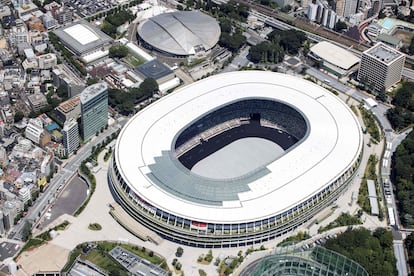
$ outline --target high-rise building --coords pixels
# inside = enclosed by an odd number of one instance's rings
[[[83,140],[85,141],[89,139],[106,126],[108,121],[108,88],[106,83],[102,82],[87,87],[83,90],[80,97],[81,107],[81,131]]]
[[[348,17],[351,15],[356,13],[357,12],[358,0],[345,0],[343,11],[343,17],[349,18]]]
[[[62,131],[63,137],[63,142],[66,152],[67,155],[69,155],[76,150],[79,146],[79,137],[78,124],[76,120],[72,118],[64,122],[64,126]]]
[[[358,75],[358,80],[364,82],[375,84],[375,90],[387,89],[401,80],[402,71],[404,67],[405,55],[398,51],[382,43],[377,43],[376,45],[363,52]]]

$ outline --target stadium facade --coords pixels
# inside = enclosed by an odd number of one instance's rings
[[[221,33],[219,25],[215,19],[199,11],[177,11],[179,12],[166,13],[150,18],[138,25],[137,32],[138,38],[145,47],[159,52],[165,55],[183,57],[194,55],[200,52],[207,52],[217,44]]]
[[[360,126],[353,112],[341,101],[329,92],[313,83],[292,76],[260,71],[247,71],[216,75],[189,85],[161,99],[137,114],[125,125],[118,138],[108,174],[111,189],[119,204],[135,219],[164,238],[188,245],[202,247],[232,247],[264,242],[291,231],[310,219],[322,209],[331,204],[348,186],[359,165],[362,154],[363,141]],[[283,148],[285,154],[272,161],[232,178],[217,179],[198,175],[191,171],[193,164],[234,141],[246,137],[258,137],[273,141]]]

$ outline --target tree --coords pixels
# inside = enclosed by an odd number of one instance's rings
[[[334,29],[339,32],[343,30],[348,28],[347,24],[343,21],[339,20],[335,25]]]
[[[65,100],[66,99],[68,98],[68,92],[65,86],[61,85],[57,88],[56,92],[59,97]]]
[[[378,92],[376,98],[376,99],[380,101],[385,102],[387,101],[387,97],[385,89],[385,87],[384,87],[379,91]]]
[[[157,82],[153,79],[151,78],[147,78],[140,84],[139,88],[144,95],[152,96],[153,94],[154,93],[158,91],[158,86]]]
[[[128,48],[126,46],[122,45],[116,45],[109,48],[109,56],[112,57],[118,58],[122,58],[128,55]]]
[[[27,241],[29,238],[31,234],[31,224],[27,221],[25,221],[24,226],[23,226],[21,234],[22,234],[22,239],[23,241]]]
[[[24,117],[24,113],[20,110],[16,112],[14,116],[14,122],[18,122],[22,120]]]
[[[177,257],[181,257],[183,255],[184,249],[182,247],[178,247],[176,251],[176,255]]]

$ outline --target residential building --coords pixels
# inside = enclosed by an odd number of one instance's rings
[[[25,186],[26,187],[22,187],[19,191],[18,196],[19,198],[24,204],[30,200],[31,200],[31,191],[29,187]]]
[[[39,144],[41,136],[42,136],[44,130],[43,129],[43,125],[40,119],[36,118],[33,118],[29,120],[29,122],[26,127],[25,134],[26,138],[32,141],[37,144]]]
[[[373,83],[376,90],[380,90],[384,88],[387,90],[393,85],[397,83],[401,80],[402,71],[404,67],[405,55],[398,51],[382,43],[377,43],[376,45],[363,52],[357,79],[362,82]]]
[[[63,134],[63,143],[66,151],[66,155],[69,155],[76,150],[79,146],[79,133],[77,121],[75,119],[71,118],[65,122],[62,132]]]
[[[46,98],[43,94],[39,93],[34,93],[36,94],[32,94],[27,97],[29,102],[30,106],[34,112],[39,112],[40,110],[48,105],[47,99]]]
[[[38,56],[38,65],[39,69],[48,69],[52,68],[57,65],[57,59],[56,55],[52,53],[48,53],[40,56]]]
[[[22,18],[23,16],[31,14],[39,9],[36,5],[31,2],[27,1],[24,1],[26,2],[22,5],[14,9],[18,12],[17,13],[19,18]]]
[[[66,9],[56,14],[56,18],[58,22],[58,23],[63,25],[68,23],[72,21],[73,14],[72,13],[69,9]]]
[[[343,10],[343,14],[342,16],[346,18],[350,18],[349,17],[357,12],[358,0],[345,0],[345,2]]]
[[[50,135],[46,132],[44,131],[43,126],[43,125],[40,119],[36,118],[32,118],[27,125],[25,130],[25,134],[26,138],[43,147],[49,142],[51,141]]]
[[[48,151],[48,153],[47,153],[42,161],[40,168],[40,170],[41,174],[48,175],[53,171],[54,167],[54,155],[52,151]]]
[[[100,82],[101,83],[94,84],[85,88],[80,97],[81,107],[81,127],[82,137],[84,141],[86,141],[93,137],[97,132],[101,131],[101,129],[105,128],[108,122],[108,87],[106,83]]]
[[[42,19],[43,26],[48,30],[52,29],[57,26],[56,21],[52,16],[51,16],[47,14],[43,16]]]

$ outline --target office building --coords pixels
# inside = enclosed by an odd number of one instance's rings
[[[63,64],[58,64],[54,66],[52,71],[53,83],[56,87],[62,86],[67,89],[68,95],[69,99],[70,98],[81,93],[86,86],[85,82],[75,74],[74,74],[68,66],[62,63]]]
[[[385,88],[386,90],[401,80],[402,71],[404,67],[405,55],[398,51],[382,43],[379,43],[363,52],[357,79],[362,82],[373,83],[375,84],[375,89],[378,90]]]
[[[76,120],[79,118],[80,114],[80,95],[78,95],[74,97],[64,102],[63,102],[57,107],[55,109],[57,116],[64,122],[71,119],[72,118]]]
[[[102,129],[106,127],[108,120],[108,88],[106,83],[100,82],[101,83],[94,84],[85,88],[80,97],[81,107],[81,127],[82,137],[84,141],[86,141],[93,137],[96,133],[101,131]]]
[[[75,119],[71,118],[65,122],[62,132],[63,134],[63,143],[66,151],[66,155],[69,155],[76,150],[79,146],[79,134],[77,121]]]

